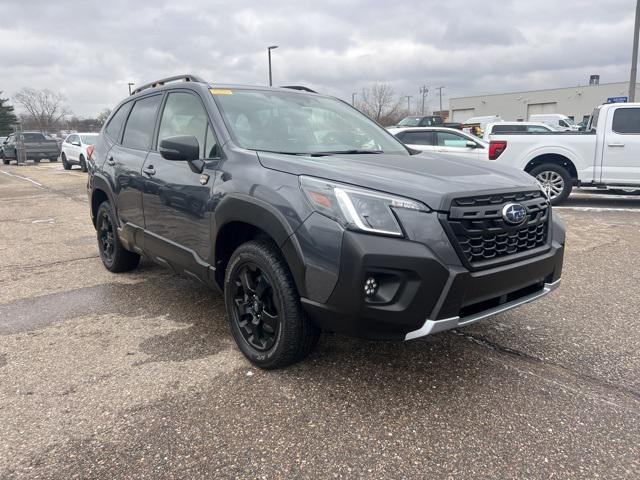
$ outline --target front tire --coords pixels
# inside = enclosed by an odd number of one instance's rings
[[[285,367],[302,359],[309,354],[317,342],[320,331],[306,316],[301,304],[299,295],[287,264],[277,247],[269,240],[254,240],[241,245],[232,255],[226,270],[224,290],[226,309],[232,335],[243,354],[256,366],[263,369],[273,369]]]
[[[71,169],[71,165],[68,161],[66,157],[65,153],[62,153],[61,158],[63,167],[65,170],[69,170]]]
[[[552,205],[557,205],[565,201],[569,196],[572,190],[573,184],[571,176],[567,170],[561,166],[556,164],[544,164],[536,167],[528,172],[538,180],[550,201]]]
[[[117,231],[117,221],[111,205],[106,201],[99,206],[96,218],[96,225],[98,245],[100,256],[105,268],[114,273],[129,271],[136,268],[141,257],[136,253],[126,250],[120,241]]]

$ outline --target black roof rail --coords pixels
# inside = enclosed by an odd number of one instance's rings
[[[293,89],[294,90],[304,91],[312,93],[317,93],[317,92],[307,87],[303,86],[290,85],[288,86],[281,86],[281,88]]]
[[[190,82],[206,83],[206,81],[197,76],[189,74],[182,75],[177,75],[157,80],[143,85],[133,90],[131,94],[132,95],[136,94],[146,89],[153,88],[164,85],[166,83],[179,81]]]

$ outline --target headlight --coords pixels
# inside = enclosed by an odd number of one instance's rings
[[[337,220],[347,228],[372,233],[402,237],[402,230],[394,214],[393,209],[401,208],[429,212],[429,208],[424,204],[408,199],[370,190],[339,184],[316,178],[300,176],[300,186],[315,210]]]

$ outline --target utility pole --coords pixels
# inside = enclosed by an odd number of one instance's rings
[[[406,96],[407,100],[407,108],[409,115],[411,112],[410,103],[410,99],[413,97],[410,95],[408,95]]]
[[[436,87],[436,91],[437,89],[439,92],[439,96],[440,102],[439,100],[440,108],[440,112],[442,112],[442,89],[446,87],[443,86],[439,86],[441,87]]]
[[[136,84],[133,84],[135,83],[129,82],[128,85],[129,94],[130,96],[132,92],[131,87]]]
[[[631,72],[630,76],[629,95],[629,102],[635,102],[636,85],[637,71],[638,49],[639,36],[640,30],[640,0],[636,1],[636,9],[634,29],[634,33],[632,55]]]
[[[421,94],[422,98],[421,115],[425,115],[425,99],[429,91],[428,87],[424,84],[423,86],[419,88],[419,93]]]
[[[279,48],[277,47],[279,46],[275,45],[274,46],[270,46],[267,48],[268,52],[268,59],[269,79],[269,86],[272,86],[272,73],[271,54],[271,50],[274,49]]]
[[[352,98],[351,105],[354,106],[355,106],[355,98],[357,94],[356,92],[352,92]]]

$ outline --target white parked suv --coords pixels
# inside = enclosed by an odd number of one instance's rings
[[[440,156],[447,156],[467,158],[478,160],[486,160],[488,157],[488,143],[468,133],[455,129],[443,127],[424,127],[402,128],[392,127],[387,129],[391,133],[406,145],[416,150],[435,153]]]
[[[529,119],[530,122],[538,122],[546,124],[560,131],[579,131],[579,125],[574,124],[573,120],[566,115],[555,113],[557,114],[535,114],[530,116]]]
[[[605,104],[595,109],[585,132],[563,132],[556,134],[525,134],[493,135],[489,147],[489,160],[498,162],[524,170],[537,178],[553,204],[558,204],[568,197],[574,185],[579,186],[610,187],[623,189],[640,188],[640,103],[629,103],[625,104]]]
[[[97,139],[99,134],[95,133],[75,133],[67,136],[62,144],[62,151],[61,156],[63,167],[67,170],[71,169],[72,165],[79,165],[82,171],[86,172],[87,168],[86,163],[89,156],[87,152],[87,148],[92,145]]]
[[[504,121],[502,122],[491,123],[487,124],[483,132],[483,140],[489,143],[491,135],[499,134],[520,133],[548,133],[558,131],[550,126],[543,123],[535,122],[510,122]]]

